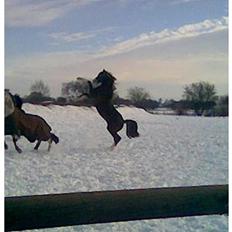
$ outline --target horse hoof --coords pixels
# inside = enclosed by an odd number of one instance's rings
[[[22,153],[22,150],[21,149],[17,149],[18,154],[19,153]]]
[[[113,151],[115,149],[116,145],[112,144],[114,145],[110,146],[110,150]]]

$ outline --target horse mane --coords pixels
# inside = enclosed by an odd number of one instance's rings
[[[114,89],[115,88],[115,84],[116,78],[109,72],[104,69],[103,70],[103,71],[99,73],[95,79],[98,83],[102,83],[101,84],[106,86],[111,87]]]
[[[97,77],[101,78],[99,77],[105,78],[106,78],[106,77],[111,79],[113,82],[117,80],[116,79],[112,74],[112,73],[109,72],[104,69],[102,69],[104,70],[100,72]]]
[[[7,103],[6,100],[9,100],[7,101],[11,100],[13,103],[14,107],[16,107],[20,109],[22,108],[23,102],[22,98],[17,94],[13,95],[9,90],[10,89],[5,89],[5,103]]]
[[[22,109],[23,101],[21,97],[19,95],[15,94],[14,96],[13,94],[13,99],[15,106],[16,107],[20,109]]]

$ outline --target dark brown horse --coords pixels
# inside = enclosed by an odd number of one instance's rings
[[[126,124],[126,133],[129,138],[134,138],[139,136],[137,122],[133,120],[124,120],[121,114],[117,111],[112,102],[114,91],[116,89],[114,84],[116,79],[113,75],[105,70],[104,70],[98,74],[98,75],[92,82],[88,81],[89,87],[89,93],[82,95],[87,95],[94,100],[94,104],[98,112],[107,123],[107,129],[113,137],[114,141],[113,147],[117,145],[121,139],[118,133],[123,127],[124,124]]]
[[[5,119],[5,135],[12,135],[14,144],[16,149],[20,154],[23,151],[17,146],[16,142],[18,138],[15,137],[15,130],[18,131],[19,135],[22,135],[27,138],[28,141],[32,143],[36,141],[38,141],[37,142],[34,148],[37,151],[41,143],[41,141],[48,141],[49,145],[48,147],[48,151],[50,150],[52,141],[53,142],[58,143],[59,139],[55,134],[51,133],[51,128],[45,120],[41,117],[40,116],[26,113],[21,109],[23,103],[21,99],[18,95],[15,95],[11,97],[13,98],[15,108],[13,113]],[[7,146],[4,147],[7,149]]]

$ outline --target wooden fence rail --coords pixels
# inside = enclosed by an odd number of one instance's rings
[[[29,196],[9,197],[5,197],[5,227],[6,231],[46,228],[87,224],[125,221],[134,220],[179,217],[220,214],[228,214],[228,185],[212,185],[208,186],[202,186],[180,187],[145,189],[125,190],[94,192],[55,194]]]

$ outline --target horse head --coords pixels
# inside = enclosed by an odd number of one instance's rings
[[[116,80],[116,78],[110,73],[103,69],[92,82],[92,96],[95,97],[97,96],[101,98],[108,99],[112,99],[114,90],[116,89],[114,84]]]
[[[103,71],[101,71],[93,81],[93,84],[95,84],[99,86],[100,85],[113,86],[115,81],[116,81],[116,78],[109,72],[107,72],[104,68]]]

